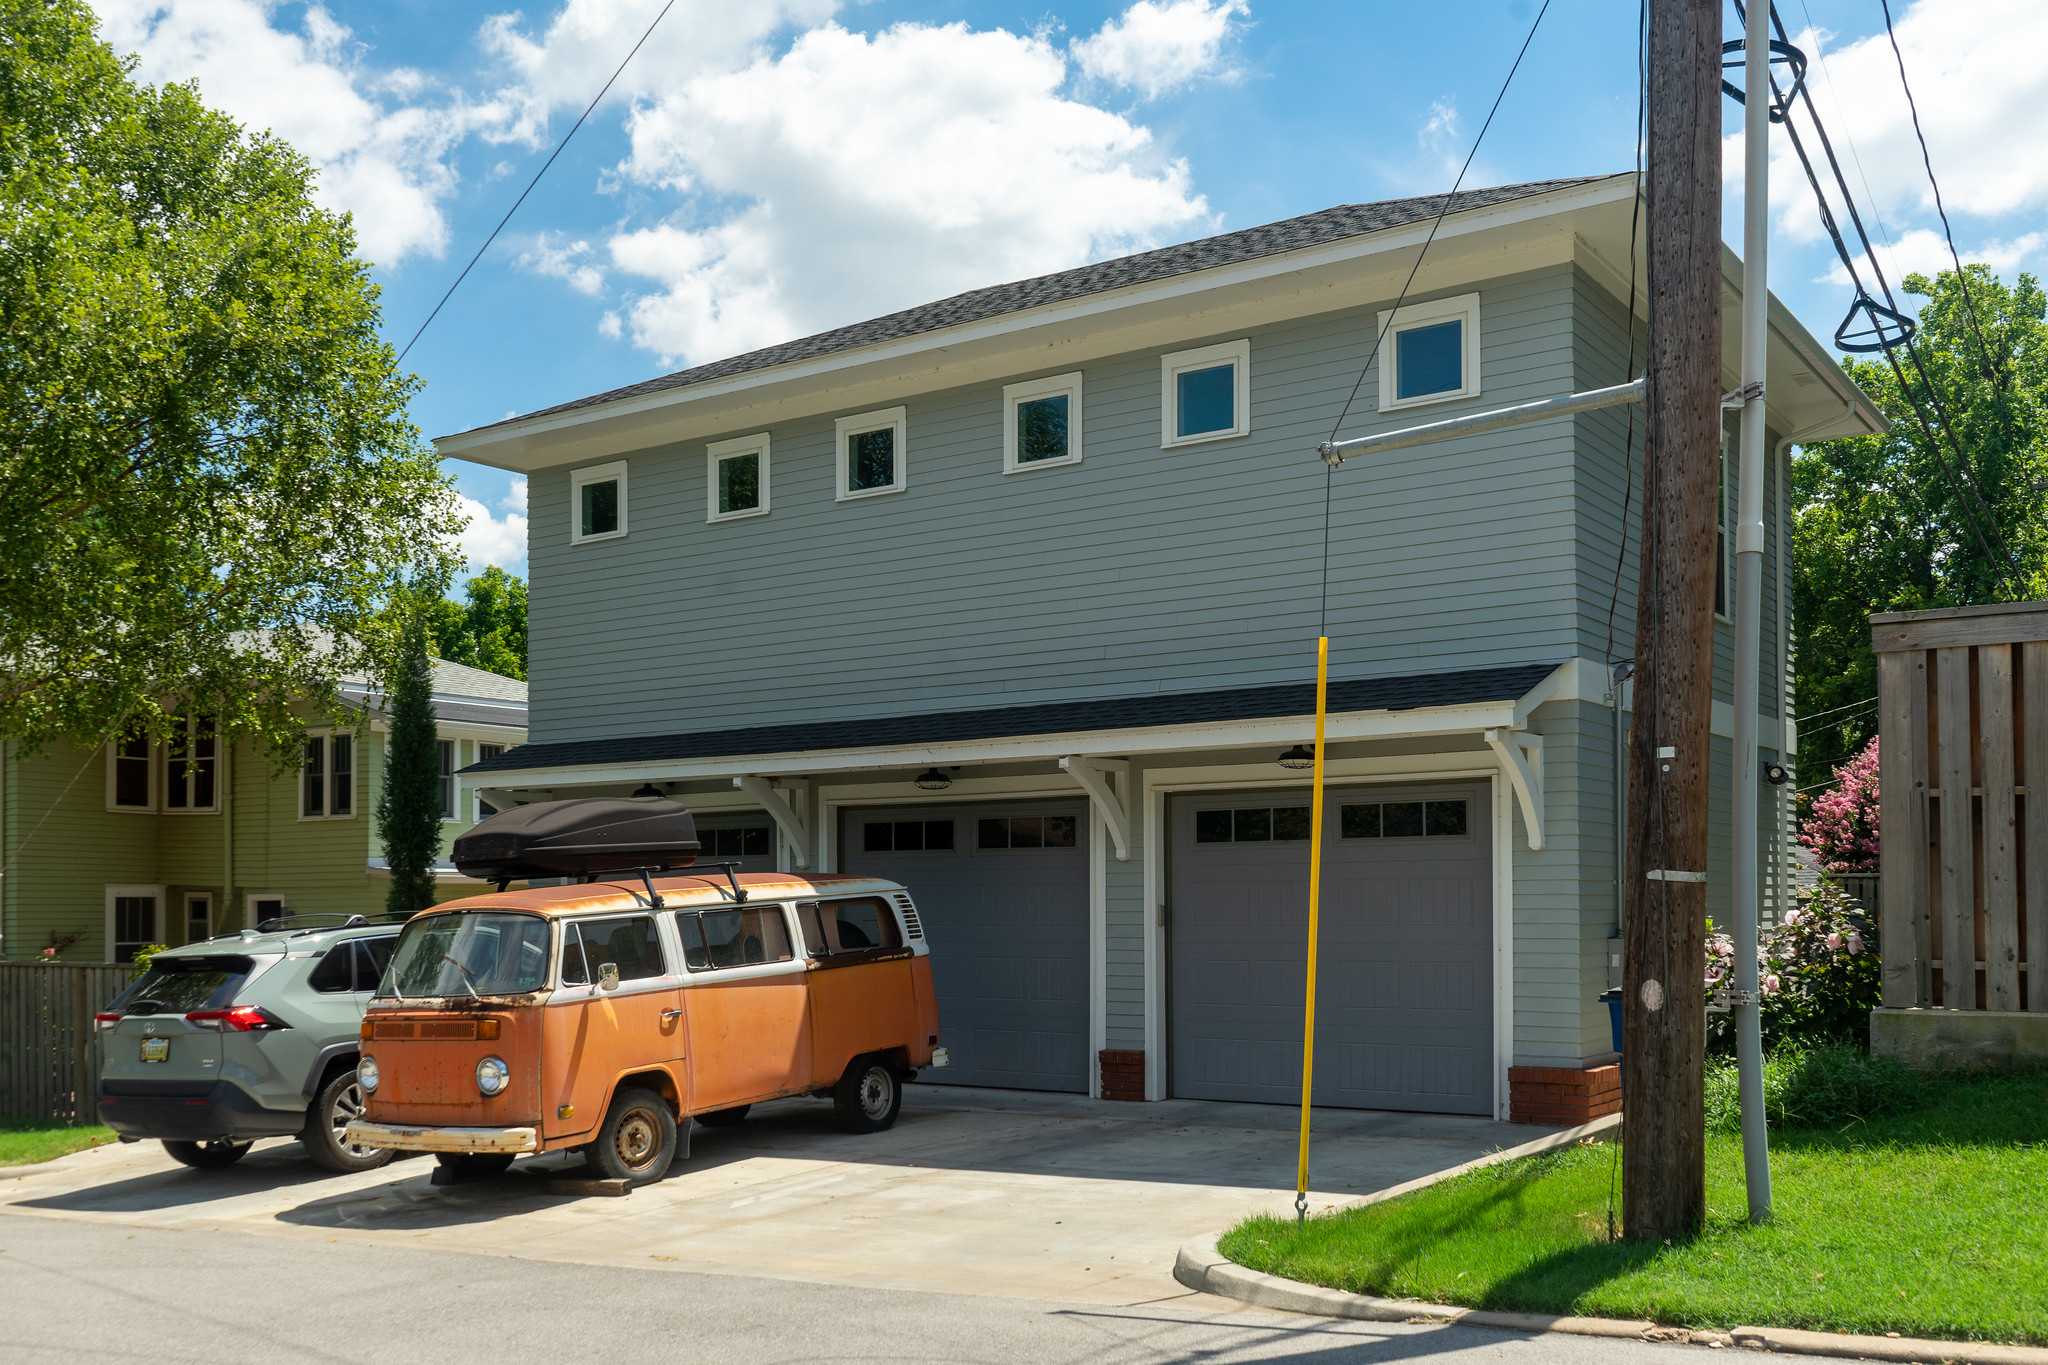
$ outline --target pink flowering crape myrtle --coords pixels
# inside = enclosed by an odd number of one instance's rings
[[[1811,814],[1800,824],[1800,842],[1813,851],[1823,870],[1835,873],[1873,873],[1879,870],[1880,846],[1879,798],[1879,741],[1874,737],[1861,752],[1836,771],[1837,783],[1813,800]]]

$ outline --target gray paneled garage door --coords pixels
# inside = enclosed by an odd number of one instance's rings
[[[1088,950],[1087,815],[1085,803],[1042,802],[854,809],[842,812],[840,865],[847,871],[888,877],[911,889],[927,936],[950,1067],[921,1073],[926,1080],[971,1085],[1085,1092],[1088,1085]]]
[[[1486,788],[1332,790],[1327,799],[1314,1101],[1320,1105],[1487,1114],[1492,1106],[1491,856]],[[1306,796],[1250,793],[1175,799],[1171,915],[1171,1074],[1174,1095],[1182,1097],[1299,1103],[1307,911],[1308,813]]]

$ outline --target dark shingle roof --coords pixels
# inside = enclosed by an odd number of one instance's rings
[[[1260,687],[897,716],[872,719],[801,723],[656,736],[633,736],[525,745],[462,770],[467,773],[510,773],[530,769],[929,744],[1040,735],[1301,716],[1314,713],[1313,684],[1284,684]],[[1330,683],[1328,705],[1332,714],[1519,700],[1551,673],[1555,664],[1541,663]]]
[[[1301,249],[1432,219],[1444,210],[1444,195],[1332,207],[1315,213],[1024,280],[971,291],[920,306],[538,410],[481,429],[640,396],[889,341],[1121,288]],[[1457,213],[1589,183],[1607,177],[1576,177],[1466,191],[1453,196],[1449,212]]]

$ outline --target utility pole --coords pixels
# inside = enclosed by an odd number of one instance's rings
[[[1718,475],[1720,367],[1720,109],[1721,7],[1717,0],[1648,0],[1648,287],[1650,320],[1644,505],[1630,776],[1624,969],[1623,1225],[1631,1240],[1665,1241],[1691,1237],[1704,1216],[1704,935],[1713,662],[1712,617]]]
[[[1733,708],[1732,894],[1735,996],[1734,1009],[1748,1212],[1753,1224],[1768,1221],[1772,1202],[1764,1105],[1757,951],[1760,879],[1758,799],[1761,776],[1757,741],[1760,676],[1760,603],[1762,586],[1765,422],[1764,384],[1767,368],[1768,133],[1772,103],[1769,72],[1770,0],[1750,0],[1745,13],[1745,152],[1743,282],[1741,309],[1741,393],[1736,570]]]

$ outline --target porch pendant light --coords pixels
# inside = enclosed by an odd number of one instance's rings
[[[915,786],[924,791],[942,791],[948,789],[954,780],[934,766],[929,768],[914,779]]]
[[[1301,745],[1297,744],[1279,756],[1277,761],[1282,767],[1292,770],[1310,770],[1314,764],[1314,757],[1311,751]]]

